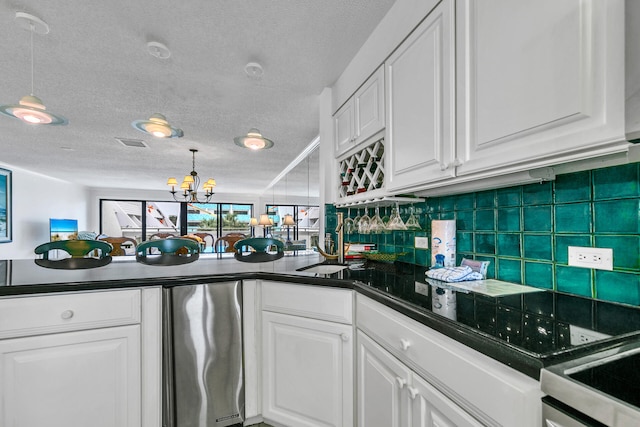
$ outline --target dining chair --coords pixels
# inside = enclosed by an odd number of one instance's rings
[[[124,247],[131,247],[135,250],[137,243],[135,239],[127,237],[112,237],[108,236],[106,237],[100,237],[98,240],[107,242],[113,246],[113,249],[111,253],[112,256],[123,256],[127,255]]]
[[[207,247],[211,247],[212,249],[210,250],[215,251],[214,246],[215,248],[215,238],[212,234],[203,232],[197,232],[193,233],[190,234],[192,234],[199,237],[204,243],[204,248],[206,251]]]
[[[151,234],[153,235],[149,236],[149,240],[160,239],[164,239],[169,238],[176,237],[176,234],[163,232],[158,232],[160,233]]]
[[[215,244],[214,251],[220,253],[224,252],[231,253],[235,252],[234,246],[237,241],[241,240],[246,238],[246,235],[239,233],[229,233],[217,239]]]

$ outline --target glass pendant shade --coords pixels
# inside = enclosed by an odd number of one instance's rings
[[[234,142],[235,144],[244,148],[248,148],[254,150],[258,150],[271,148],[275,144],[270,139],[264,138],[258,129],[252,128],[245,136],[235,137]]]
[[[69,122],[65,118],[46,111],[46,108],[42,102],[38,97],[31,95],[23,96],[17,105],[4,105],[0,106],[0,113],[10,117],[19,119],[30,124],[65,125]]]
[[[182,130],[171,126],[164,115],[155,112],[148,120],[137,120],[131,123],[135,129],[150,135],[161,138],[172,138],[185,136]]]

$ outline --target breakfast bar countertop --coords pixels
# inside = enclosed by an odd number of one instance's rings
[[[144,265],[129,257],[116,258],[108,265],[93,269],[63,270],[40,267],[32,260],[0,260],[0,298],[11,296],[148,286],[175,286],[191,283],[258,279],[296,283],[307,285],[340,287],[354,290],[388,306],[439,332],[534,378],[539,379],[541,368],[611,346],[640,335],[640,308],[600,301],[544,290],[500,296],[492,296],[468,290],[453,289],[444,283],[429,281],[425,278],[426,267],[400,263],[367,263],[363,269],[347,269],[329,274],[312,273],[298,270],[323,261],[317,253],[297,256],[286,256],[276,261],[256,264],[239,262],[231,257],[202,257],[194,263],[170,266]],[[575,342],[575,327],[610,337],[589,343]],[[446,297],[455,307],[451,310],[442,310],[441,304]]]

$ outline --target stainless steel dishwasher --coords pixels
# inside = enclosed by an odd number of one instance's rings
[[[242,423],[244,419],[244,392],[243,371],[241,281],[174,286],[165,288],[163,295],[163,427],[224,427]]]

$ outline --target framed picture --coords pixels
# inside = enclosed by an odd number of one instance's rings
[[[0,243],[12,242],[12,171],[0,168]]]

